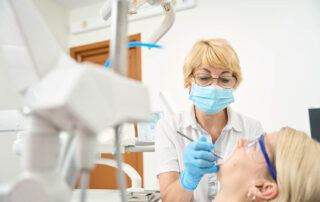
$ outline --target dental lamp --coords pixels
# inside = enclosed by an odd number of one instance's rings
[[[18,87],[24,96],[22,111],[28,119],[26,128],[27,138],[22,157],[23,172],[11,183],[5,187],[0,187],[0,202],[23,202],[27,201],[38,202],[70,202],[71,190],[64,178],[57,172],[58,164],[59,141],[58,134],[62,131],[75,130],[76,146],[76,160],[77,170],[81,172],[82,201],[85,201],[85,193],[89,172],[93,167],[96,154],[96,133],[108,127],[115,127],[116,132],[115,139],[119,181],[122,192],[122,201],[126,201],[121,166],[121,158],[119,150],[119,135],[120,125],[125,122],[132,123],[149,120],[150,113],[148,89],[139,82],[125,77],[127,65],[126,21],[127,13],[122,11],[127,8],[127,0],[113,0],[112,21],[111,58],[112,56],[111,69],[106,70],[96,65],[88,63],[79,64],[63,53],[30,0],[0,0],[0,42],[7,64],[11,69]]]

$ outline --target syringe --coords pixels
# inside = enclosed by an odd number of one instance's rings
[[[210,152],[214,154],[214,155],[218,157],[218,159],[219,160],[215,161],[215,165],[220,165],[224,162],[224,158],[213,149],[210,151]],[[192,142],[194,142],[194,140],[186,135],[179,131],[176,131],[178,134]]]

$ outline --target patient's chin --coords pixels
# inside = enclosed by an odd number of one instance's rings
[[[219,169],[217,173],[216,173],[219,180],[219,182],[222,177],[224,172],[224,170],[223,172],[224,168],[223,164],[221,164],[220,166],[219,164]]]
[[[220,170],[216,173],[217,175],[217,177],[220,182],[221,178],[221,171]]]
[[[232,172],[234,168],[232,166],[232,162],[231,162],[227,160],[225,160],[220,166],[219,164],[219,169],[217,173],[217,176],[220,182],[224,180],[223,179],[226,177],[229,178],[226,176],[230,175],[230,172]]]

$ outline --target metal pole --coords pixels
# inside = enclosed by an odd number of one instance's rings
[[[120,189],[121,197],[121,201],[123,202],[127,202],[126,188],[126,184],[122,168],[122,155],[120,149],[121,143],[121,126],[119,125],[118,124],[115,128],[115,141],[116,149],[115,154],[116,156],[117,168],[118,184]]]
[[[110,66],[117,72],[121,75],[127,77],[127,23],[128,1],[126,0],[112,0],[111,21],[111,49],[110,54],[111,62]],[[125,181],[122,171],[122,163],[120,149],[120,126],[115,126],[115,133],[116,156],[118,167],[117,171],[119,186],[121,194],[121,202],[127,202],[127,198],[125,188],[126,188]]]
[[[127,23],[128,1],[126,0],[113,0],[112,5],[111,28],[111,52],[110,54],[111,62],[110,66],[117,72],[121,75],[126,76],[127,76]]]

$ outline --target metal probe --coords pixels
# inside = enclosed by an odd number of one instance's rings
[[[187,136],[181,132],[180,131],[176,131],[178,134],[192,142],[193,142],[195,141],[191,138]],[[223,160],[224,159],[221,155],[216,153],[213,148],[210,152],[217,156],[219,158]]]

